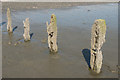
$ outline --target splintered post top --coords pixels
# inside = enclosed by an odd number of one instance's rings
[[[52,13],[50,22],[51,24],[56,26],[57,24],[56,17],[54,13],[53,15]]]
[[[98,27],[100,28],[100,32],[104,35],[106,34],[106,23],[104,19],[97,19],[95,22]]]
[[[7,7],[7,11],[10,11],[9,7],[8,9]]]
[[[7,8],[7,17],[10,17],[10,10],[11,9]]]

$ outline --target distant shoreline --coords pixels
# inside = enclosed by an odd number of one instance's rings
[[[7,9],[8,8],[10,8],[14,10],[24,10],[29,9],[27,10],[32,9],[45,9],[48,8],[46,9],[55,8],[61,8],[65,7],[80,6],[91,5],[102,4],[111,3],[109,2],[2,2],[2,9],[3,11]],[[113,3],[115,2],[110,2]]]

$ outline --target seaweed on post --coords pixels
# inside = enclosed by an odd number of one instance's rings
[[[97,73],[100,73],[102,65],[103,55],[102,54],[101,47],[102,47],[104,42],[105,42],[106,29],[106,25],[105,20],[101,19],[97,19],[99,20],[96,20],[92,27],[91,36],[91,57],[90,61],[91,69]]]
[[[50,23],[49,25],[47,21],[46,23],[47,27],[48,39],[48,46],[50,50],[50,52],[55,52],[55,54],[58,50],[57,41],[57,23],[55,14],[52,14],[51,17]]]

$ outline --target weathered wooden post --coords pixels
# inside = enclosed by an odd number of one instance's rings
[[[102,66],[102,62],[103,58],[101,48],[103,44],[105,41],[106,29],[106,25],[105,20],[101,19],[97,19],[99,20],[96,20],[92,27],[91,36],[91,57],[90,61],[91,69],[97,73],[101,73],[100,72]]]
[[[48,45],[51,52],[55,52],[55,54],[58,50],[57,43],[57,23],[55,14],[53,14],[52,13],[51,18],[49,26],[47,21],[46,23],[47,27],[48,39]]]
[[[12,26],[11,15],[9,7],[7,10],[7,21],[8,19],[7,26],[7,31],[9,32],[13,32]]]
[[[24,31],[23,38],[24,36],[24,41],[30,41],[30,33],[29,35],[30,30],[29,19],[30,18],[26,18],[24,22],[23,20],[24,27]]]

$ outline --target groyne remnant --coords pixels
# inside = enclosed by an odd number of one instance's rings
[[[105,42],[106,29],[106,25],[105,20],[101,19],[97,19],[93,25],[92,27],[91,36],[91,57],[90,61],[91,69],[97,73],[101,73],[100,72],[102,65],[103,55],[102,54],[101,47],[102,47],[104,42]]]
[[[7,12],[7,21],[8,19],[7,24],[7,31],[9,32],[13,32],[12,25],[12,23],[10,10],[8,7]]]
[[[24,22],[23,20],[24,27],[24,31],[23,38],[24,36],[24,41],[30,41],[30,33],[29,35],[30,30],[29,19],[30,18],[26,18]]]
[[[49,25],[47,21],[46,23],[47,27],[48,39],[48,46],[51,52],[55,52],[55,54],[58,50],[57,41],[57,22],[55,14],[52,14],[51,17],[50,23]]]

